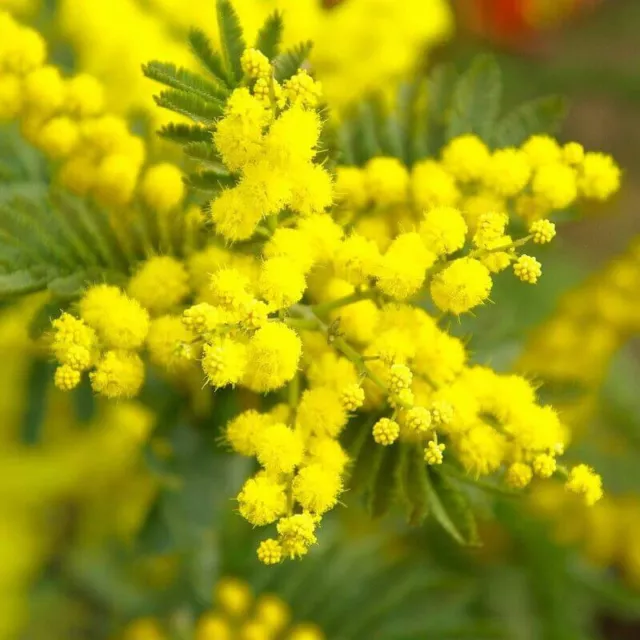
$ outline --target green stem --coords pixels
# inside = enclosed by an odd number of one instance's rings
[[[505,245],[494,247],[490,249],[477,249],[469,253],[468,258],[480,258],[493,253],[502,252],[517,248],[526,244],[533,238],[533,235],[528,235],[520,239]]]
[[[373,299],[379,294],[374,288],[364,290],[356,291],[353,293],[338,299],[324,303],[313,305],[311,308],[315,315],[324,317],[333,310],[364,300]]]
[[[333,335],[329,326],[318,316],[314,310],[316,308],[305,305],[297,304],[289,308],[296,317],[286,319],[288,324],[295,327],[298,320],[304,320],[304,328],[319,330],[326,335],[331,345],[353,363],[361,374],[365,375],[387,395],[390,393],[386,385],[375,373],[370,370],[361,354],[341,337]]]

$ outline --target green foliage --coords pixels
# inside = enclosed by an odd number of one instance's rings
[[[201,76],[183,68],[179,68],[171,63],[165,63],[154,61],[142,66],[143,73],[149,78],[179,91],[197,95],[205,101],[210,101],[222,103],[228,95],[226,91],[218,86],[209,82]]]
[[[238,82],[242,79],[241,57],[246,47],[243,37],[242,28],[237,14],[232,4],[229,0],[217,0],[216,4],[218,24],[223,57],[228,75]]]
[[[273,62],[274,66],[274,76],[278,82],[283,82],[292,77],[303,64],[308,57],[313,47],[312,41],[306,41],[296,45],[277,56]]]
[[[197,123],[210,126],[214,123],[216,119],[222,115],[224,109],[223,104],[217,101],[203,99],[195,92],[189,92],[176,90],[175,89],[163,91],[158,95],[153,98],[159,107],[167,109],[191,119]]]
[[[340,141],[341,163],[361,165],[376,155],[389,155],[401,158],[409,165],[425,157],[438,155],[441,149],[451,138],[468,133],[477,134],[493,148],[520,144],[529,136],[538,133],[555,133],[562,121],[565,111],[563,99],[553,96],[526,103],[501,116],[502,89],[501,72],[494,59],[489,56],[481,56],[476,59],[467,70],[460,74],[452,64],[441,65],[434,68],[427,78],[417,77],[413,82],[402,85],[397,92],[394,109],[384,108],[379,98],[372,96],[354,107],[348,117],[344,119],[337,134]]]
[[[262,52],[270,60],[276,58],[279,52],[284,26],[282,14],[278,11],[270,15],[258,33],[256,41],[255,48]]]
[[[185,144],[193,142],[207,142],[211,141],[211,134],[209,130],[199,125],[191,125],[183,123],[169,123],[160,128],[158,135],[163,138],[179,144]]]
[[[231,90],[235,86],[235,82],[228,76],[222,56],[217,52],[213,50],[209,39],[203,31],[194,27],[189,34],[189,43],[194,54],[198,59],[206,70],[210,72],[219,83]]]

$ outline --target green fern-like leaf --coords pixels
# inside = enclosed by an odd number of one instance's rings
[[[211,132],[207,129],[198,125],[191,125],[184,123],[168,123],[158,131],[158,135],[163,138],[179,144],[185,144],[193,142],[204,142],[211,141]]]
[[[55,277],[55,273],[44,268],[35,268],[25,269],[8,273],[0,273],[0,298],[15,296],[42,290],[52,278]]]
[[[186,179],[186,183],[193,189],[210,193],[217,193],[223,188],[235,185],[235,178],[226,172],[220,172],[213,170],[207,170],[201,172],[189,174]]]
[[[445,138],[448,140],[466,133],[474,133],[484,139],[488,139],[492,134],[499,112],[502,94],[501,77],[500,70],[495,60],[489,56],[482,56],[477,58],[471,66],[462,76],[456,85],[452,96],[451,111],[448,116],[448,125]]]
[[[242,79],[241,57],[246,47],[243,37],[242,28],[237,14],[232,4],[229,0],[217,0],[216,6],[221,45],[226,67],[232,77],[238,82]]]
[[[194,28],[189,31],[189,43],[194,54],[205,68],[210,72],[219,83],[231,89],[235,87],[236,83],[225,67],[224,61],[221,55],[212,48],[210,40],[202,30]]]
[[[278,55],[284,27],[282,15],[279,11],[274,11],[267,19],[258,33],[255,48],[262,52],[269,60],[273,59]]]
[[[303,64],[308,57],[313,47],[312,41],[305,41],[283,52],[275,58],[274,65],[274,74],[277,81],[282,83],[292,77]]]
[[[200,142],[191,142],[186,144],[183,149],[185,155],[203,164],[212,171],[215,170],[218,175],[223,176],[230,176],[229,172],[225,167],[220,158],[214,145],[209,142],[198,141]]]
[[[153,61],[142,66],[144,75],[149,78],[177,90],[195,95],[205,101],[224,102],[229,92],[227,90],[207,81],[199,75],[183,68],[178,68],[175,64]]]
[[[499,147],[520,145],[530,136],[536,134],[552,134],[557,132],[566,115],[566,103],[564,99],[558,96],[550,96],[533,100],[520,105],[506,115],[497,124],[493,136],[494,144]]]
[[[167,90],[154,97],[155,102],[159,106],[170,110],[187,117],[200,124],[211,125],[223,114],[224,106],[222,102],[206,101],[192,94],[177,90]]]

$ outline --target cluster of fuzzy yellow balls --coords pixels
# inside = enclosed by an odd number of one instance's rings
[[[586,464],[567,469],[559,461],[570,435],[555,409],[539,402],[534,384],[519,374],[501,374],[470,362],[464,342],[444,329],[444,318],[468,313],[489,300],[495,274],[511,266],[517,279],[534,284],[542,274],[538,259],[518,251],[525,243],[548,244],[557,232],[548,215],[572,205],[580,198],[604,200],[619,188],[619,169],[607,155],[586,151],[575,142],[562,146],[548,136],[533,136],[520,147],[491,150],[474,134],[451,139],[438,159],[421,160],[409,169],[394,157],[374,157],[363,168],[339,166],[334,176],[318,158],[323,121],[320,114],[321,86],[303,69],[280,85],[274,77],[271,61],[255,49],[246,49],[241,60],[244,82],[230,94],[222,116],[212,128],[212,143],[235,183],[221,190],[206,208],[216,235],[206,248],[188,253],[185,259],[154,255],[141,264],[124,290],[106,284],[90,287],[77,305],[77,316],[67,312],[53,322],[52,347],[59,364],[55,384],[71,390],[87,370],[95,392],[111,398],[136,396],[144,381],[143,353],[164,372],[197,372],[215,389],[237,385],[257,394],[281,394],[270,410],[247,409],[228,422],[223,437],[233,452],[256,459],[260,470],[246,481],[237,497],[239,513],[254,526],[273,526],[274,535],[260,542],[258,556],[266,565],[305,555],[314,543],[322,516],[336,505],[348,482],[350,460],[339,439],[353,417],[370,419],[370,436],[380,447],[418,447],[426,465],[441,465],[450,454],[472,478],[499,473],[509,487],[523,489],[535,478],[563,477],[567,489],[593,505],[602,495],[601,479]],[[529,230],[523,237],[510,236],[508,210],[517,210]]]

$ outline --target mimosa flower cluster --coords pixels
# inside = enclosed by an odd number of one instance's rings
[[[59,181],[65,188],[78,195],[91,195],[98,203],[118,212],[116,219],[122,223],[123,210],[137,199],[154,212],[164,214],[181,206],[185,193],[181,171],[174,165],[164,162],[145,167],[147,148],[143,139],[130,133],[128,121],[105,110],[104,87],[94,76],[84,73],[65,78],[58,67],[46,63],[46,43],[37,31],[19,24],[7,13],[0,13],[0,27],[3,33],[3,44],[0,48],[0,120],[19,120],[23,136],[55,163]]]
[[[286,602],[276,594],[264,593],[256,597],[247,583],[237,578],[225,577],[219,580],[214,589],[212,608],[200,616],[195,625],[193,638],[199,640],[322,640],[326,637],[318,626],[310,622],[291,624],[292,612]],[[140,618],[129,623],[124,631],[123,640],[168,640],[171,636],[169,631],[161,621],[154,618]]]
[[[321,85],[303,68],[277,83],[272,62],[258,49],[246,48],[240,58],[242,84],[230,93],[222,115],[211,127],[212,147],[231,177],[204,209],[215,233],[208,248],[188,254],[185,263],[168,256],[154,256],[141,265],[124,291],[106,284],[89,288],[77,305],[77,315],[66,314],[54,321],[53,349],[59,364],[55,383],[71,390],[87,370],[95,392],[112,398],[136,396],[144,381],[143,351],[161,370],[201,368],[203,379],[215,390],[233,385],[269,397],[269,408],[245,410],[227,423],[223,438],[234,452],[255,458],[260,470],[247,480],[237,496],[238,511],[252,526],[271,526],[272,535],[259,543],[258,556],[266,565],[305,555],[313,544],[323,515],[337,505],[349,482],[350,459],[341,442],[344,433],[368,423],[367,437],[379,447],[399,447],[419,451],[426,467],[439,467],[446,459],[472,478],[496,474],[508,487],[523,489],[535,478],[563,477],[566,488],[592,505],[603,495],[600,477],[584,463],[568,469],[558,460],[570,438],[555,408],[540,403],[533,383],[519,375],[500,374],[471,362],[463,341],[445,330],[447,319],[471,312],[490,300],[494,274],[512,266],[516,278],[533,285],[542,274],[538,259],[519,250],[527,243],[546,244],[557,234],[549,213],[569,206],[580,197],[603,199],[618,190],[619,170],[609,157],[543,136],[533,136],[520,148],[490,150],[478,137],[465,135],[448,142],[439,160],[422,160],[410,169],[394,158],[375,157],[363,168],[339,167],[335,177],[320,160],[323,122]],[[510,210],[515,208],[524,216],[529,233],[514,239],[510,234]],[[536,201],[536,212],[522,213],[520,201]]]

